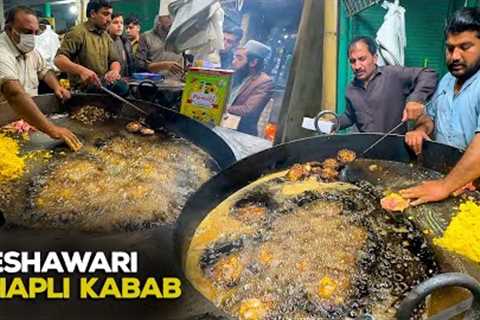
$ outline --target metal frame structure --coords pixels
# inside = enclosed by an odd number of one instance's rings
[[[343,0],[346,8],[347,9],[347,13],[349,17],[353,16],[370,7],[383,1],[384,0]]]

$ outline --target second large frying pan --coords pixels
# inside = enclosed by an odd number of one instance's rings
[[[204,218],[226,198],[266,174],[286,169],[297,163],[303,163],[311,161],[321,161],[334,155],[340,150],[346,148],[359,153],[378,139],[382,135],[374,134],[354,134],[348,135],[324,136],[304,139],[281,145],[249,157],[224,170],[205,184],[189,199],[177,221],[175,236],[176,251],[178,263],[183,267],[186,261],[186,255],[192,238],[197,228]],[[407,163],[414,163],[421,167],[435,171],[427,174],[419,179],[427,179],[438,178],[440,173],[447,173],[461,157],[462,153],[453,147],[437,143],[429,142],[425,144],[424,151],[421,159],[417,159],[404,143],[403,136],[391,135],[369,153],[369,159],[395,161],[398,165],[393,164],[387,175],[406,176],[410,175]],[[419,209],[414,219],[417,225],[424,229],[428,228],[438,235],[448,224],[454,211],[453,207],[457,204],[459,200],[450,200],[443,203],[426,206]],[[480,280],[480,267],[464,259],[444,253],[439,253],[443,271],[459,271],[470,274]],[[418,301],[423,295],[417,292],[411,301]],[[447,277],[446,281],[452,284],[453,277]],[[431,283],[424,288],[432,289]],[[392,178],[385,175],[383,178]],[[403,314],[409,313],[405,310]],[[439,285],[438,280],[435,285]]]

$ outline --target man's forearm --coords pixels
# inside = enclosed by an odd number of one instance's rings
[[[162,71],[167,69],[165,63],[161,62],[154,62],[147,65],[147,67],[148,71],[153,72],[157,72]]]
[[[458,163],[447,176],[444,180],[450,192],[453,192],[461,188],[470,182],[474,181],[480,177],[480,167],[479,163],[480,159],[480,133],[477,133],[467,149],[465,153],[461,159]]]
[[[29,95],[22,89],[16,88],[14,92],[8,93],[9,92],[4,92],[5,97],[11,107],[19,116],[25,120],[31,125],[43,132],[49,135],[53,126],[39,109],[35,103]]]
[[[234,115],[240,116],[244,116],[248,114],[248,110],[246,106],[242,105],[235,105],[237,106],[232,106],[228,108],[228,112]]]
[[[55,58],[54,62],[57,67],[62,71],[68,73],[78,75],[82,72],[85,67],[82,66],[71,61],[67,56],[63,55],[60,55]]]
[[[51,89],[55,91],[56,90],[60,87],[60,85],[54,73],[50,71],[49,71],[45,77],[44,76],[43,80]]]
[[[434,123],[432,119],[428,116],[427,115],[423,115],[417,120],[414,131],[415,130],[419,130],[424,132],[429,136],[431,136],[433,134],[434,128]]]

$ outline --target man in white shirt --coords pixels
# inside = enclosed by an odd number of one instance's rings
[[[44,28],[44,30],[41,34],[36,37],[36,42],[35,48],[41,55],[45,60],[49,68],[55,71],[59,71],[54,64],[53,61],[60,46],[60,42],[58,34],[54,31],[53,31],[51,26],[48,20],[45,19],[40,22],[41,29]]]
[[[7,15],[5,30],[0,36],[0,104],[7,102],[14,111],[31,125],[55,139],[63,140],[74,150],[81,149],[81,144],[77,137],[68,129],[54,125],[42,113],[31,97],[38,95],[39,79],[43,80],[54,92],[57,97],[63,100],[70,98],[70,92],[60,86],[54,74],[48,67],[38,51],[34,50],[35,42],[35,37],[39,29],[39,23],[34,11],[27,7],[19,6],[10,10]]]

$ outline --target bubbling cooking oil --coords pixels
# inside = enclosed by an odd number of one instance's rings
[[[241,319],[354,319],[359,316],[369,314],[378,319],[394,319],[396,308],[403,297],[409,290],[437,272],[437,266],[421,234],[407,219],[401,222],[386,215],[379,205],[380,191],[363,181],[356,185],[339,182],[326,182],[313,175],[307,176],[297,181],[287,180],[288,173],[284,171],[267,176],[240,190],[225,200],[204,219],[196,231],[186,256],[185,269],[188,278],[202,294],[231,316]]]
[[[36,178],[36,183],[31,189],[31,204],[26,216],[28,225],[38,228],[77,229],[87,231],[95,231],[134,230],[143,229],[159,224],[175,222],[184,204],[190,195],[215,173],[208,165],[209,156],[201,150],[183,139],[172,137],[144,137],[128,134],[122,134],[93,144],[86,144],[80,153],[70,154],[63,158],[53,161],[42,175]]]

